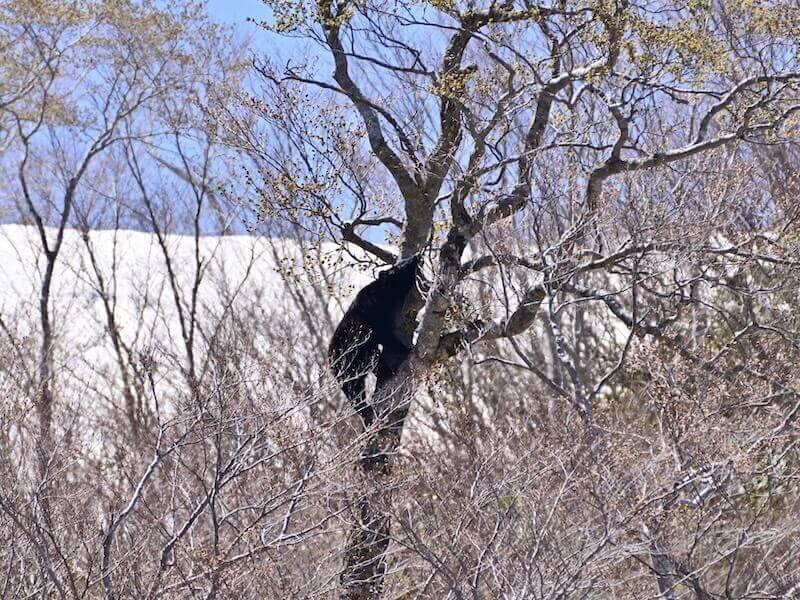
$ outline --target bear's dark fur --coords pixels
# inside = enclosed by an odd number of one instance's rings
[[[370,372],[375,371],[378,387],[392,377],[411,350],[396,333],[402,318],[402,312],[407,298],[416,285],[420,260],[419,255],[415,255],[380,273],[377,279],[361,289],[336,328],[328,348],[328,356],[331,367],[342,387],[343,392],[368,427],[375,420],[375,412],[366,399],[365,379]]]

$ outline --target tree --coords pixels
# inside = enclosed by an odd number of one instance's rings
[[[800,252],[795,13],[780,5],[559,3],[542,7],[523,2],[275,2],[269,44],[253,69],[237,35],[206,20],[201,4],[0,2],[0,212],[0,243],[0,596],[96,596],[522,598],[776,598],[797,595],[800,528],[798,381]],[[392,262],[421,251],[431,292],[409,296],[399,333],[415,350],[398,375],[369,395],[382,418],[365,429],[329,371],[325,348],[350,299]]]
[[[310,232],[360,247],[385,263],[427,250],[435,259],[433,283],[427,298],[409,303],[405,334],[415,348],[399,375],[371,398],[382,419],[364,438],[356,516],[341,577],[345,598],[379,597],[384,586],[400,440],[412,398],[445,360],[501,340],[522,367],[534,372],[550,392],[566,400],[583,422],[585,451],[597,459],[611,441],[596,418],[597,402],[624,377],[632,347],[652,343],[704,368],[707,375],[735,385],[731,369],[776,392],[783,417],[792,419],[795,388],[760,371],[748,359],[723,369],[718,363],[745,335],[729,321],[723,327],[731,337],[716,356],[700,358],[704,334],[702,319],[724,313],[716,282],[731,279],[731,294],[748,294],[754,284],[748,268],[795,264],[783,244],[793,244],[796,212],[756,186],[720,183],[714,173],[754,168],[764,146],[783,147],[797,138],[800,73],[797,57],[798,15],[779,4],[579,2],[344,1],[269,2],[275,19],[263,25],[274,33],[305,39],[310,58],[259,62],[267,93],[248,103],[274,138],[265,140],[243,125],[234,138],[253,158],[247,179],[260,195],[262,216],[287,218]],[[696,584],[661,548],[658,526],[645,531],[659,594],[674,598],[674,586]],[[540,316],[555,362],[545,368],[520,341]],[[611,325],[599,348],[564,330],[589,330],[589,319],[607,319]],[[397,244],[397,257],[374,243],[374,232],[388,230]],[[476,293],[487,278],[495,283],[495,296],[482,305]],[[741,322],[748,333],[762,326],[759,316]],[[716,474],[708,490],[719,490],[722,475]],[[745,262],[733,275],[726,261]]]
[[[42,2],[35,5],[6,1],[2,7],[4,41],[10,50],[4,66],[11,75],[1,107],[4,119],[12,126],[5,157],[15,164],[19,218],[36,225],[43,263],[38,309],[41,333],[35,380],[39,395],[36,405],[39,420],[38,451],[41,480],[46,481],[52,455],[54,332],[51,299],[53,281],[66,227],[71,224],[81,184],[92,175],[92,168],[103,154],[124,140],[147,139],[155,134],[136,118],[145,114],[159,98],[181,87],[190,75],[183,71],[187,61],[187,37],[199,25],[189,19],[189,4],[162,11],[131,2],[111,3],[100,8],[91,2]],[[85,80],[86,85],[72,85]]]

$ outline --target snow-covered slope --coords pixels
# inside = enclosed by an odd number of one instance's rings
[[[345,296],[367,276],[330,248],[316,248],[293,241],[240,236],[200,238],[197,247],[193,237],[167,235],[163,249],[155,235],[132,231],[91,231],[85,236],[77,230],[67,230],[57,263],[49,302],[56,342],[54,352],[59,385],[80,396],[87,391],[110,398],[119,392],[120,366],[110,331],[118,329],[122,360],[134,372],[140,360],[152,360],[159,386],[167,393],[182,389],[189,362],[185,338],[192,334],[195,369],[199,373],[208,368],[207,349],[238,344],[241,357],[265,361],[275,368],[304,360],[303,374],[309,382],[320,375],[320,342],[330,334],[331,319],[342,307],[329,299]],[[5,376],[19,375],[21,361],[28,372],[32,372],[40,344],[39,303],[45,261],[38,233],[32,226],[0,225],[0,313],[5,331],[0,332],[0,347],[4,353],[17,349],[12,367],[5,360]],[[52,229],[48,233],[51,248],[57,233]],[[323,258],[329,269],[319,269]],[[107,299],[110,317],[103,302],[104,295]],[[194,280],[199,267],[199,283]]]
[[[125,389],[131,389],[152,406],[153,398],[146,375],[152,373],[162,411],[186,399],[190,380],[189,365],[194,364],[194,376],[209,390],[215,385],[238,385],[261,407],[266,402],[278,402],[277,410],[335,402],[337,387],[325,367],[325,349],[336,322],[351,296],[372,277],[349,255],[332,245],[322,248],[292,240],[243,236],[209,237],[166,236],[163,247],[156,235],[133,231],[66,231],[55,271],[49,304],[55,338],[53,353],[60,408],[69,405],[71,414],[92,415],[107,408],[117,415],[125,401]],[[40,295],[45,259],[37,229],[18,225],[0,225],[0,376],[19,391],[38,379],[33,375],[41,352]],[[445,427],[447,407],[421,393],[410,429],[424,436]],[[614,320],[616,327],[606,332],[610,343],[623,344],[628,331]],[[479,393],[470,399],[480,414],[492,413],[483,404],[493,400]],[[538,322],[529,335],[546,341]],[[49,230],[51,248],[57,232]],[[192,337],[190,356],[186,339]]]

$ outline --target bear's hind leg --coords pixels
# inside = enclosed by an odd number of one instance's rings
[[[365,426],[368,427],[374,422],[375,416],[374,411],[367,401],[366,396],[366,388],[365,375],[346,380],[342,385],[343,392],[350,402],[355,411],[359,414]]]

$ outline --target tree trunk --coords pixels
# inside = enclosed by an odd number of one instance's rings
[[[345,551],[345,563],[341,578],[343,590],[341,598],[348,600],[362,600],[378,598],[382,596],[386,571],[386,553],[390,541],[391,513],[394,487],[391,480],[394,472],[396,451],[399,446],[413,390],[411,384],[410,369],[408,360],[403,369],[381,389],[376,389],[373,400],[378,418],[371,429],[366,433],[366,441],[358,464],[361,494],[357,501],[358,515],[349,537]]]
[[[663,548],[659,540],[655,536],[650,539],[650,546],[649,550],[658,591],[658,597],[664,600],[675,600],[675,595],[673,591],[673,579],[674,569],[671,558]]]
[[[55,257],[48,255],[46,268],[39,299],[40,308],[41,342],[38,369],[38,387],[37,408],[38,418],[37,457],[42,481],[46,480],[49,457],[53,449],[52,438],[52,392],[51,388],[52,370],[52,327],[49,312],[50,291],[55,263]]]

